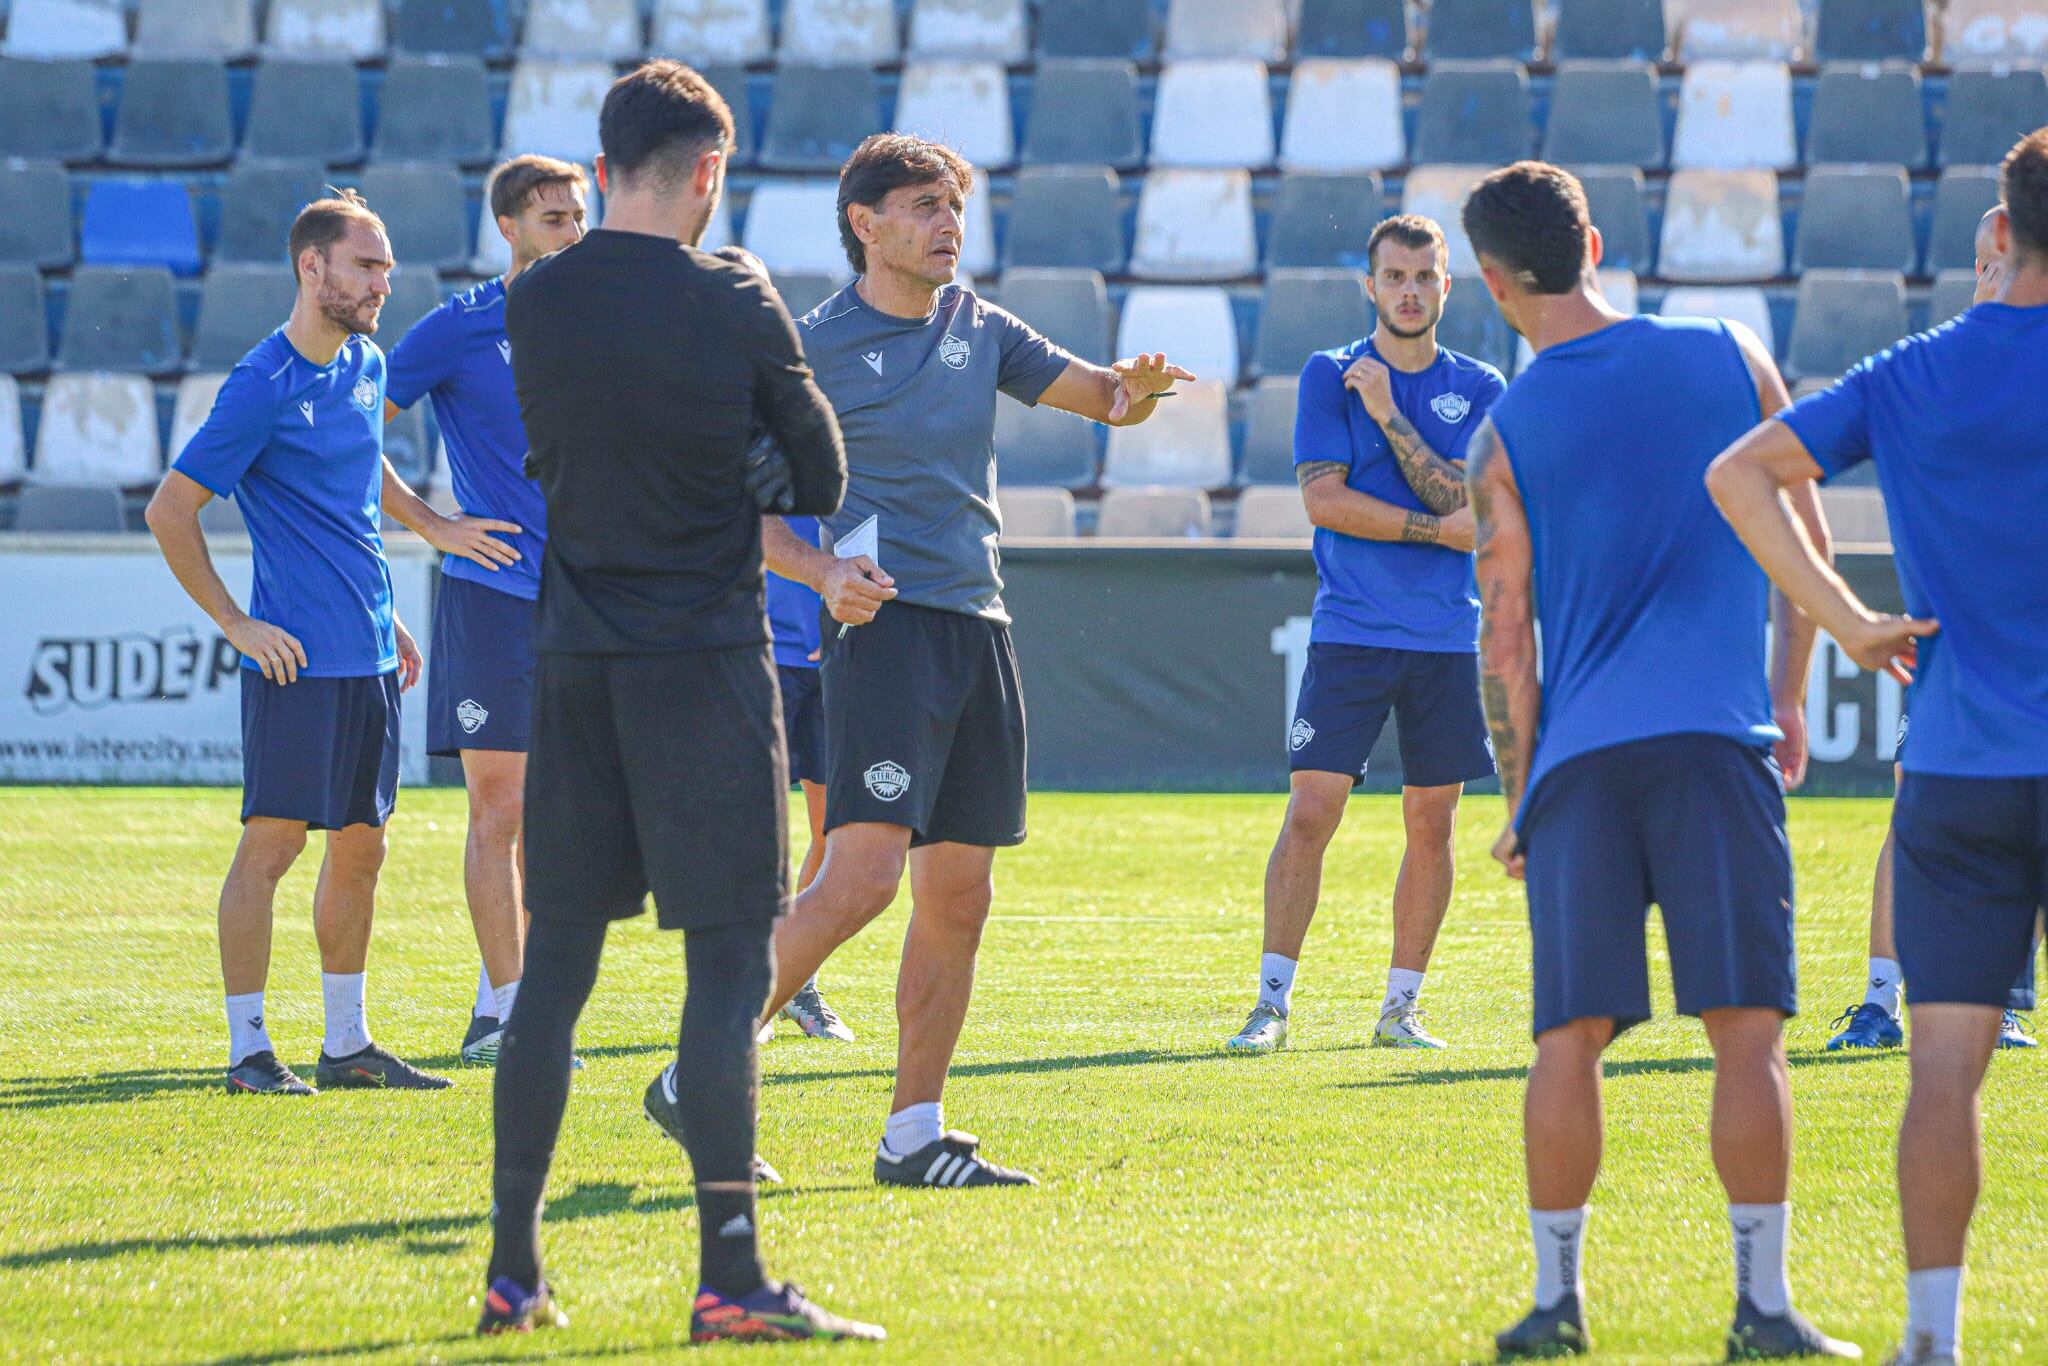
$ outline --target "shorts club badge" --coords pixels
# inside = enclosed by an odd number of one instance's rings
[[[864,774],[864,782],[870,793],[880,800],[890,802],[897,800],[906,792],[911,780],[909,772],[900,765],[892,761],[883,761],[868,768]]]

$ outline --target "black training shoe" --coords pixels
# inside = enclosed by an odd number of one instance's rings
[[[500,1020],[494,1016],[472,1016],[466,1033],[458,1051],[463,1064],[478,1066],[492,1066],[496,1064],[503,1035]]]
[[[935,1141],[901,1158],[891,1157],[885,1147],[878,1150],[874,1165],[875,1180],[882,1184],[952,1188],[987,1186],[1034,1186],[1039,1183],[1031,1175],[989,1163],[977,1154],[978,1139],[971,1134],[949,1130]]]
[[[1591,1350],[1591,1341],[1583,1326],[1583,1319],[1577,1292],[1569,1292],[1551,1309],[1535,1308],[1518,1323],[1494,1337],[1498,1354],[1502,1360],[1557,1357],[1582,1354]]]
[[[322,1051],[316,1070],[316,1080],[321,1087],[342,1088],[437,1090],[452,1086],[450,1079],[427,1073],[396,1057],[373,1043],[359,1051],[341,1058],[334,1058]]]
[[[643,1111],[650,1120],[687,1153],[673,1078],[674,1064],[670,1063],[650,1082],[643,1095]],[[752,1177],[757,1184],[781,1184],[783,1180],[778,1171],[757,1153],[752,1159]]]
[[[1728,1361],[1804,1358],[1862,1359],[1862,1349],[1854,1344],[1832,1339],[1816,1328],[1795,1309],[1788,1307],[1784,1315],[1766,1316],[1745,1296],[1739,1295],[1735,1317],[1727,1335],[1727,1357]]]
[[[881,1327],[838,1316],[809,1301],[795,1284],[768,1283],[745,1297],[729,1298],[701,1286],[692,1307],[691,1340],[695,1345],[723,1341],[762,1341],[841,1340],[883,1341],[888,1334]]]
[[[231,1094],[259,1094],[312,1095],[318,1093],[277,1059],[273,1051],[266,1049],[252,1053],[227,1071],[225,1089]]]

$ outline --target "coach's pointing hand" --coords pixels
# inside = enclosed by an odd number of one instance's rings
[[[1169,391],[1176,381],[1194,382],[1196,376],[1183,368],[1169,363],[1164,353],[1148,353],[1126,360],[1116,361],[1111,368],[1121,381],[1109,415],[1111,422],[1120,421],[1132,407]]]
[[[868,556],[856,556],[848,559],[836,559],[826,571],[818,589],[833,620],[846,625],[863,625],[872,621],[881,605],[897,596],[893,578],[886,573]]]
[[[468,559],[495,572],[503,566],[518,562],[523,557],[516,549],[489,533],[496,532],[518,534],[523,530],[519,525],[501,520],[459,514],[429,522],[421,532],[423,538],[438,551]]]
[[[257,664],[266,679],[280,685],[296,682],[299,670],[307,666],[306,654],[298,639],[278,626],[244,615],[223,629],[223,633],[234,648]]]

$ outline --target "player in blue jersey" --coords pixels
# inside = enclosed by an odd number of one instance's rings
[[[535,657],[533,627],[546,529],[544,499],[524,468],[527,439],[518,406],[504,316],[506,289],[531,263],[581,239],[586,227],[586,178],[579,167],[552,158],[521,155],[494,170],[487,190],[494,221],[512,250],[508,272],[447,299],[413,326],[390,355],[386,418],[429,397],[442,433],[457,503],[467,513],[502,519],[519,529],[502,537],[509,554],[480,563],[452,554],[443,562],[438,580],[428,679],[428,753],[461,758],[469,808],[464,864],[465,892],[482,961],[473,1011],[459,1054],[466,1063],[493,1065],[519,985],[524,941],[521,825]]]
[[[1701,1018],[1715,1056],[1711,1153],[1729,1201],[1737,1302],[1727,1344],[1731,1358],[1861,1355],[1815,1330],[1791,1305],[1786,1269],[1791,1108],[1782,1028],[1796,1010],[1791,863],[1781,783],[1797,779],[1806,759],[1799,715],[1815,631],[1807,619],[1783,610],[1767,666],[1768,584],[1708,499],[1702,477],[1725,444],[1788,401],[1770,354],[1749,330],[1717,321],[1621,315],[1601,297],[1595,278],[1602,248],[1578,180],[1556,166],[1526,161],[1489,174],[1472,192],[1462,216],[1492,298],[1536,353],[1467,448],[1482,603],[1481,688],[1511,820],[1494,851],[1514,877],[1526,877],[1534,964],[1534,1060],[1524,1106],[1529,1215],[1538,1266],[1533,1311],[1496,1339],[1504,1357],[1586,1350],[1580,1267],[1587,1209],[1602,1151],[1601,1056],[1617,1034],[1651,1016],[1645,925],[1651,903],[1661,907],[1678,1011]],[[1788,486],[1808,536],[1828,544],[1811,480]]]
[[[1297,960],[1317,907],[1324,855],[1390,713],[1396,720],[1402,756],[1405,851],[1394,888],[1392,964],[1371,1040],[1377,1046],[1441,1048],[1419,1021],[1423,977],[1452,893],[1454,817],[1464,784],[1494,772],[1477,692],[1476,645],[1479,611],[1470,561],[1472,523],[1463,482],[1465,446],[1506,384],[1494,367],[1438,346],[1435,332],[1450,285],[1447,248],[1440,226],[1425,217],[1403,216],[1380,222],[1367,245],[1377,322],[1372,335],[1311,357],[1301,374],[1294,451],[1296,472],[1312,522],[1318,581],[1307,666],[1289,735],[1291,790],[1285,821],[1266,870],[1263,945],[1256,1003],[1230,1049],[1265,1053],[1286,1044]]]
[[[381,222],[357,196],[346,192],[302,209],[288,238],[299,291],[288,322],[250,351],[228,376],[205,423],[177,459],[148,506],[148,523],[179,582],[242,655],[243,834],[220,897],[218,918],[230,1037],[229,1092],[312,1093],[278,1057],[265,1025],[265,1000],[275,888],[305,846],[308,829],[329,832],[313,910],[323,969],[326,1031],[315,1079],[321,1086],[438,1089],[449,1082],[420,1071],[374,1044],[365,1013],[365,966],[387,821],[394,807],[399,767],[399,694],[418,680],[422,657],[393,611],[391,580],[380,529],[380,508],[442,550],[484,561],[510,552],[490,533],[514,529],[504,522],[439,516],[400,481],[382,456],[385,357],[370,338],[388,290],[393,255]],[[254,583],[247,610],[236,603],[212,564],[198,512],[215,496],[237,499],[254,556]]]
[[[1894,1360],[1920,1366],[1958,1359],[1965,1241],[1982,1179],[1977,1104],[2012,979],[2030,951],[2037,910],[2048,895],[2048,575],[2040,572],[2039,534],[2048,510],[2040,377],[2048,346],[2048,127],[2024,137],[2002,164],[2003,213],[1993,231],[2004,274],[1995,297],[1935,330],[1909,338],[1853,367],[1839,382],[1743,437],[1714,467],[1713,495],[1771,578],[1862,665],[1913,683],[1913,726],[1895,811],[1894,930],[1913,1020],[1910,1090],[1900,1136],[1898,1164],[1908,1273],[1906,1342]],[[1907,616],[1873,613],[1803,540],[1781,511],[1780,489],[1841,472],[1873,460],[1884,493]]]

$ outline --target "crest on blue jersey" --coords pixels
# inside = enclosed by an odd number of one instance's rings
[[[359,378],[354,387],[353,398],[356,404],[366,412],[374,412],[378,393],[376,384],[370,377],[364,376]]]
[[[969,344],[949,333],[942,338],[938,348],[939,357],[948,367],[961,371],[966,365],[970,355]]]
[[[1454,424],[1462,422],[1469,412],[1471,407],[1470,399],[1456,392],[1445,392],[1431,400],[1431,408],[1442,421]]]

